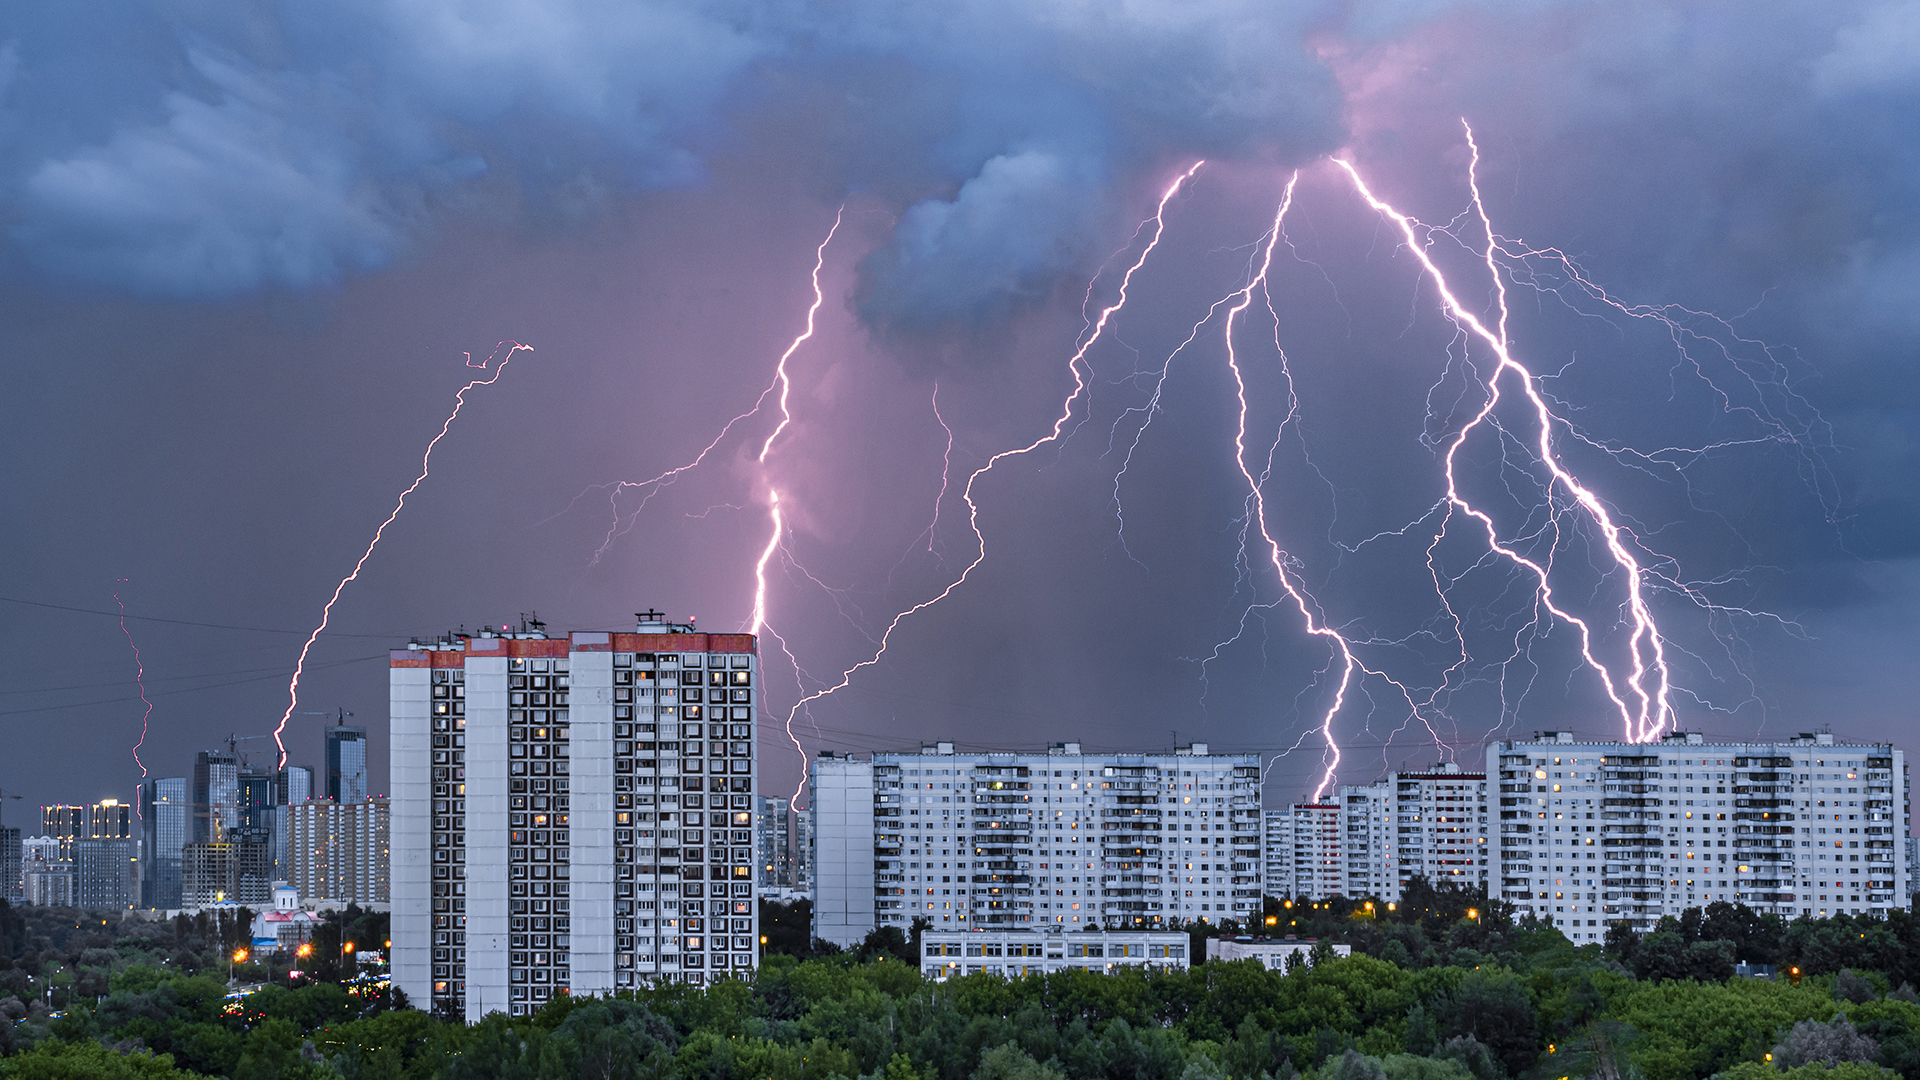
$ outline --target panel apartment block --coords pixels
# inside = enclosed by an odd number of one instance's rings
[[[943,742],[912,753],[876,753],[867,761],[827,755],[814,762],[810,804],[813,826],[815,935],[849,945],[877,926],[907,927],[922,917],[936,929],[1147,928],[1185,921],[1246,920],[1259,911],[1261,875],[1258,755],[1211,755],[1202,743],[1170,753],[1088,754],[1076,743],[1061,743],[1044,753],[961,753]]]
[[[1336,797],[1317,803],[1297,803],[1284,811],[1268,811],[1265,834],[1269,895],[1306,900],[1369,897],[1398,902],[1408,882],[1417,875],[1436,885],[1450,882],[1470,887],[1486,887],[1492,870],[1487,841],[1487,782],[1484,773],[1463,771],[1456,763],[1444,763],[1427,770],[1396,772],[1373,784],[1341,786]]]
[[[521,1016],[561,994],[601,994],[655,980],[697,982],[752,973],[758,958],[754,815],[758,673],[753,635],[703,634],[648,612],[633,633],[576,632],[563,639],[536,632],[457,636],[392,652],[391,671],[393,978],[410,996],[476,1019],[492,1011]]]
[[[281,808],[287,822],[287,880],[297,891],[303,903],[330,901],[385,907],[390,903],[390,799],[380,796],[343,805],[326,798],[306,801]]]
[[[1578,944],[1601,940],[1608,923],[1619,920],[1644,931],[1664,915],[1723,900],[1784,916],[1881,915],[1908,902],[1909,872],[1898,854],[1909,832],[1909,780],[1903,752],[1888,744],[1847,744],[1814,732],[1770,743],[1711,743],[1698,733],[1676,733],[1652,744],[1590,741],[1568,733],[1542,732],[1533,741],[1503,741],[1487,747],[1487,769],[1499,777],[1500,816],[1496,864],[1501,896],[1550,920]]]

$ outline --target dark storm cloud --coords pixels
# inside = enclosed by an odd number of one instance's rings
[[[1113,191],[1131,169],[1166,158],[1285,144],[1295,156],[1331,146],[1336,106],[1329,79],[1303,52],[1299,20],[1244,1],[1110,7],[977,1],[955,5],[715,3],[357,3],[110,11],[104,16],[67,7],[17,8],[0,32],[0,93],[5,162],[0,177],[12,256],[41,271],[140,294],[221,298],[266,289],[308,290],[382,267],[491,178],[509,177],[537,202],[563,201],[579,187],[642,190],[695,183],[722,127],[723,104],[756,96],[756,76],[775,72],[821,85],[854,123],[847,186],[893,188],[903,172],[919,178],[894,245],[872,262],[865,310],[877,320],[929,325],[990,315],[1043,294],[1055,274],[1080,267],[1113,227]],[[911,70],[904,96],[872,77]]]
[[[1237,287],[1289,168],[1344,144],[1383,195],[1435,222],[1464,210],[1463,115],[1479,132],[1488,205],[1502,233],[1567,249],[1619,298],[1727,312],[1745,338],[1768,341],[1831,433],[1805,446],[1743,443],[1658,479],[1571,450],[1614,507],[1723,600],[1781,611],[1799,630],[1662,606],[1686,683],[1735,717],[1683,700],[1683,723],[1734,736],[1835,721],[1845,735],[1901,735],[1912,714],[1920,523],[1920,5],[1642,3],[1014,3],[450,3],[10,8],[0,32],[0,206],[14,381],[0,403],[12,472],[2,533],[19,596],[99,608],[106,580],[132,577],[129,607],[301,634],[418,460],[467,350],[513,335],[539,349],[454,427],[433,476],[347,597],[306,702],[356,709],[378,729],[386,672],[366,656],[415,633],[538,610],[558,628],[614,627],[651,604],[728,625],[749,609],[767,485],[779,483],[800,569],[773,566],[774,615],[814,676],[866,658],[886,617],[947,587],[975,550],[957,485],[988,454],[1035,439],[1057,416],[1088,273],[1127,239],[1161,183],[1197,156],[1213,161],[1179,202],[1126,310],[1087,361],[1095,376],[1067,447],[1005,462],[976,488],[990,555],[952,598],[905,621],[885,660],[812,710],[807,750],[944,738],[1001,746],[1077,737],[1111,748],[1207,737],[1220,747],[1287,747],[1318,719],[1328,654],[1285,608],[1251,616],[1245,637],[1199,666],[1272,586],[1234,550],[1243,501],[1215,322],[1175,366],[1159,419],[1118,486],[1106,433],[1212,302]],[[1367,659],[1427,687],[1455,656],[1423,559],[1424,538],[1347,548],[1419,516],[1439,494],[1426,411],[1454,335],[1391,237],[1327,169],[1307,171],[1274,281],[1300,407],[1269,488],[1276,528],[1333,623],[1376,639]],[[1651,448],[1752,436],[1691,378],[1660,330],[1516,288],[1518,340],[1586,432]],[[1613,731],[1604,702],[1555,638],[1502,702],[1491,666],[1529,608],[1511,576],[1486,570],[1458,596],[1484,644],[1442,728],[1465,745],[1501,725]],[[599,493],[566,507],[585,484],[651,474],[687,459],[758,392],[798,324],[816,246],[849,193],[847,221],[829,249],[820,336],[795,356],[794,425],[766,468],[729,442],[589,566],[609,527]],[[127,659],[111,621],[2,625],[16,689],[86,683]],[[177,756],[235,731],[266,731],[285,705],[283,677],[164,701],[156,729]],[[921,338],[961,338],[984,326],[1000,331],[985,362],[937,370],[955,473],[936,535],[925,535],[948,445],[930,410],[932,369],[897,362]],[[290,664],[280,636],[244,645],[208,630],[194,646],[154,639],[150,670],[172,678]],[[1375,680],[1334,726],[1355,750],[1343,779],[1367,780],[1406,710]],[[111,769],[78,723],[45,729],[48,799]],[[1288,400],[1267,353],[1248,365],[1256,443],[1270,435]],[[1318,758],[1312,741],[1275,770],[1286,798]],[[73,709],[110,736],[137,715]],[[785,751],[767,766],[775,786],[798,776]]]

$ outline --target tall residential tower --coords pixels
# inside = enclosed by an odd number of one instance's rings
[[[581,632],[554,639],[540,631],[450,638],[394,651],[390,659],[392,977],[412,998],[477,1019],[490,1011],[522,1015],[560,994],[600,994],[650,981],[698,982],[751,972],[758,963],[755,860],[757,661],[753,635],[701,633],[649,611],[633,633]]]

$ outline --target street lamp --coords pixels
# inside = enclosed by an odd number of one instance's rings
[[[233,982],[233,973],[234,965],[246,961],[249,955],[248,950],[244,947],[235,949],[230,958],[229,982]]]

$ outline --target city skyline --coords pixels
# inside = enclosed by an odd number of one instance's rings
[[[1,809],[137,797],[140,781],[191,775],[190,756],[229,745],[267,768],[276,722],[322,793],[340,761],[367,761],[365,795],[391,791],[383,658],[393,647],[534,621],[619,633],[641,609],[766,640],[763,793],[794,794],[818,751],[1045,746],[1072,737],[1101,752],[1188,744],[1259,755],[1273,806],[1549,729],[1600,741],[1686,728],[1725,742],[1824,730],[1856,743],[1905,739],[1920,662],[1920,380],[1911,367],[1920,224],[1901,157],[1914,87],[1904,25],[1867,0],[1728,21],[1702,4],[1657,3],[1659,33],[1600,4],[1491,14],[1471,4],[1248,11],[1222,0],[1115,19],[966,5],[936,14],[785,12],[735,25],[689,9],[675,30],[583,0],[532,16],[482,13],[463,45],[373,10],[270,17],[265,37],[215,11],[138,16],[96,35],[53,8],[4,16],[10,142],[0,154],[0,281],[10,363],[0,661]],[[549,41],[502,83],[476,41]]]

